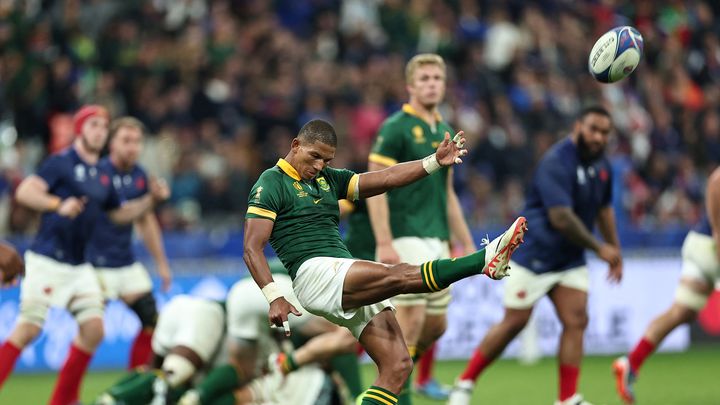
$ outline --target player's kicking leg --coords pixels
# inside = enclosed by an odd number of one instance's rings
[[[427,262],[420,266],[401,264],[391,266],[365,261],[355,261],[348,270],[344,280],[342,299],[342,307],[347,310],[377,303],[400,294],[439,291],[460,280],[475,275],[484,274],[496,280],[507,276],[511,255],[522,242],[527,226],[525,217],[519,217],[506,232],[492,241],[483,249],[471,255],[454,259],[443,259]]]

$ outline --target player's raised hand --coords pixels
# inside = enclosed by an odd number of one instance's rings
[[[156,202],[161,202],[167,200],[170,196],[170,189],[167,183],[164,179],[160,178],[150,177],[149,188],[151,194],[153,198]]]
[[[288,314],[291,313],[297,316],[301,316],[301,313],[290,303],[282,296],[270,302],[269,317],[271,327],[283,327],[286,336],[290,336],[291,334],[288,318]]]
[[[67,217],[72,219],[78,216],[84,209],[86,198],[68,197],[62,201],[60,205],[57,210],[57,213],[62,216]]]
[[[465,144],[464,131],[459,131],[451,140],[450,133],[446,131],[444,140],[441,143],[436,151],[436,159],[441,166],[451,166],[455,164],[461,164],[462,160],[461,158],[469,152],[465,148]]]

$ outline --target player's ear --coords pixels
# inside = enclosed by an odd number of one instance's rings
[[[300,146],[300,140],[297,138],[293,138],[293,139],[291,142],[291,148],[294,152],[298,152],[297,151]]]

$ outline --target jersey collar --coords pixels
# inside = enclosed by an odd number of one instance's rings
[[[277,166],[286,174],[292,178],[297,181],[301,181],[301,177],[293,166],[283,158],[280,158],[277,163]]]
[[[422,119],[417,112],[410,104],[406,103],[402,105],[402,111],[408,114],[416,117]],[[438,122],[443,120],[441,114],[437,111],[435,111],[435,118]]]

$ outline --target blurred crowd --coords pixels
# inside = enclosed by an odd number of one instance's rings
[[[692,226],[701,213],[704,183],[708,172],[720,162],[720,1],[511,0],[275,0],[0,0],[0,166],[3,174],[0,187],[7,197],[19,179],[33,171],[41,157],[69,143],[70,114],[81,104],[89,102],[105,104],[115,116],[130,114],[142,120],[149,130],[144,162],[151,173],[168,178],[174,191],[170,202],[160,210],[164,228],[174,230],[237,226],[242,220],[249,188],[260,173],[285,154],[298,127],[311,118],[324,118],[334,123],[341,139],[334,166],[363,170],[372,140],[381,122],[406,100],[404,63],[417,52],[435,52],[448,62],[448,92],[440,112],[454,127],[466,131],[472,155],[456,173],[456,185],[470,223],[475,226],[509,221],[522,208],[524,187],[536,161],[550,145],[568,133],[575,115],[583,106],[600,102],[611,110],[618,130],[609,150],[615,170],[615,202],[622,226],[646,229]],[[587,73],[588,50],[602,33],[617,25],[635,25],[645,38],[645,53],[639,69],[628,79],[616,85],[600,85]],[[22,233],[33,221],[6,198],[7,228]]]

